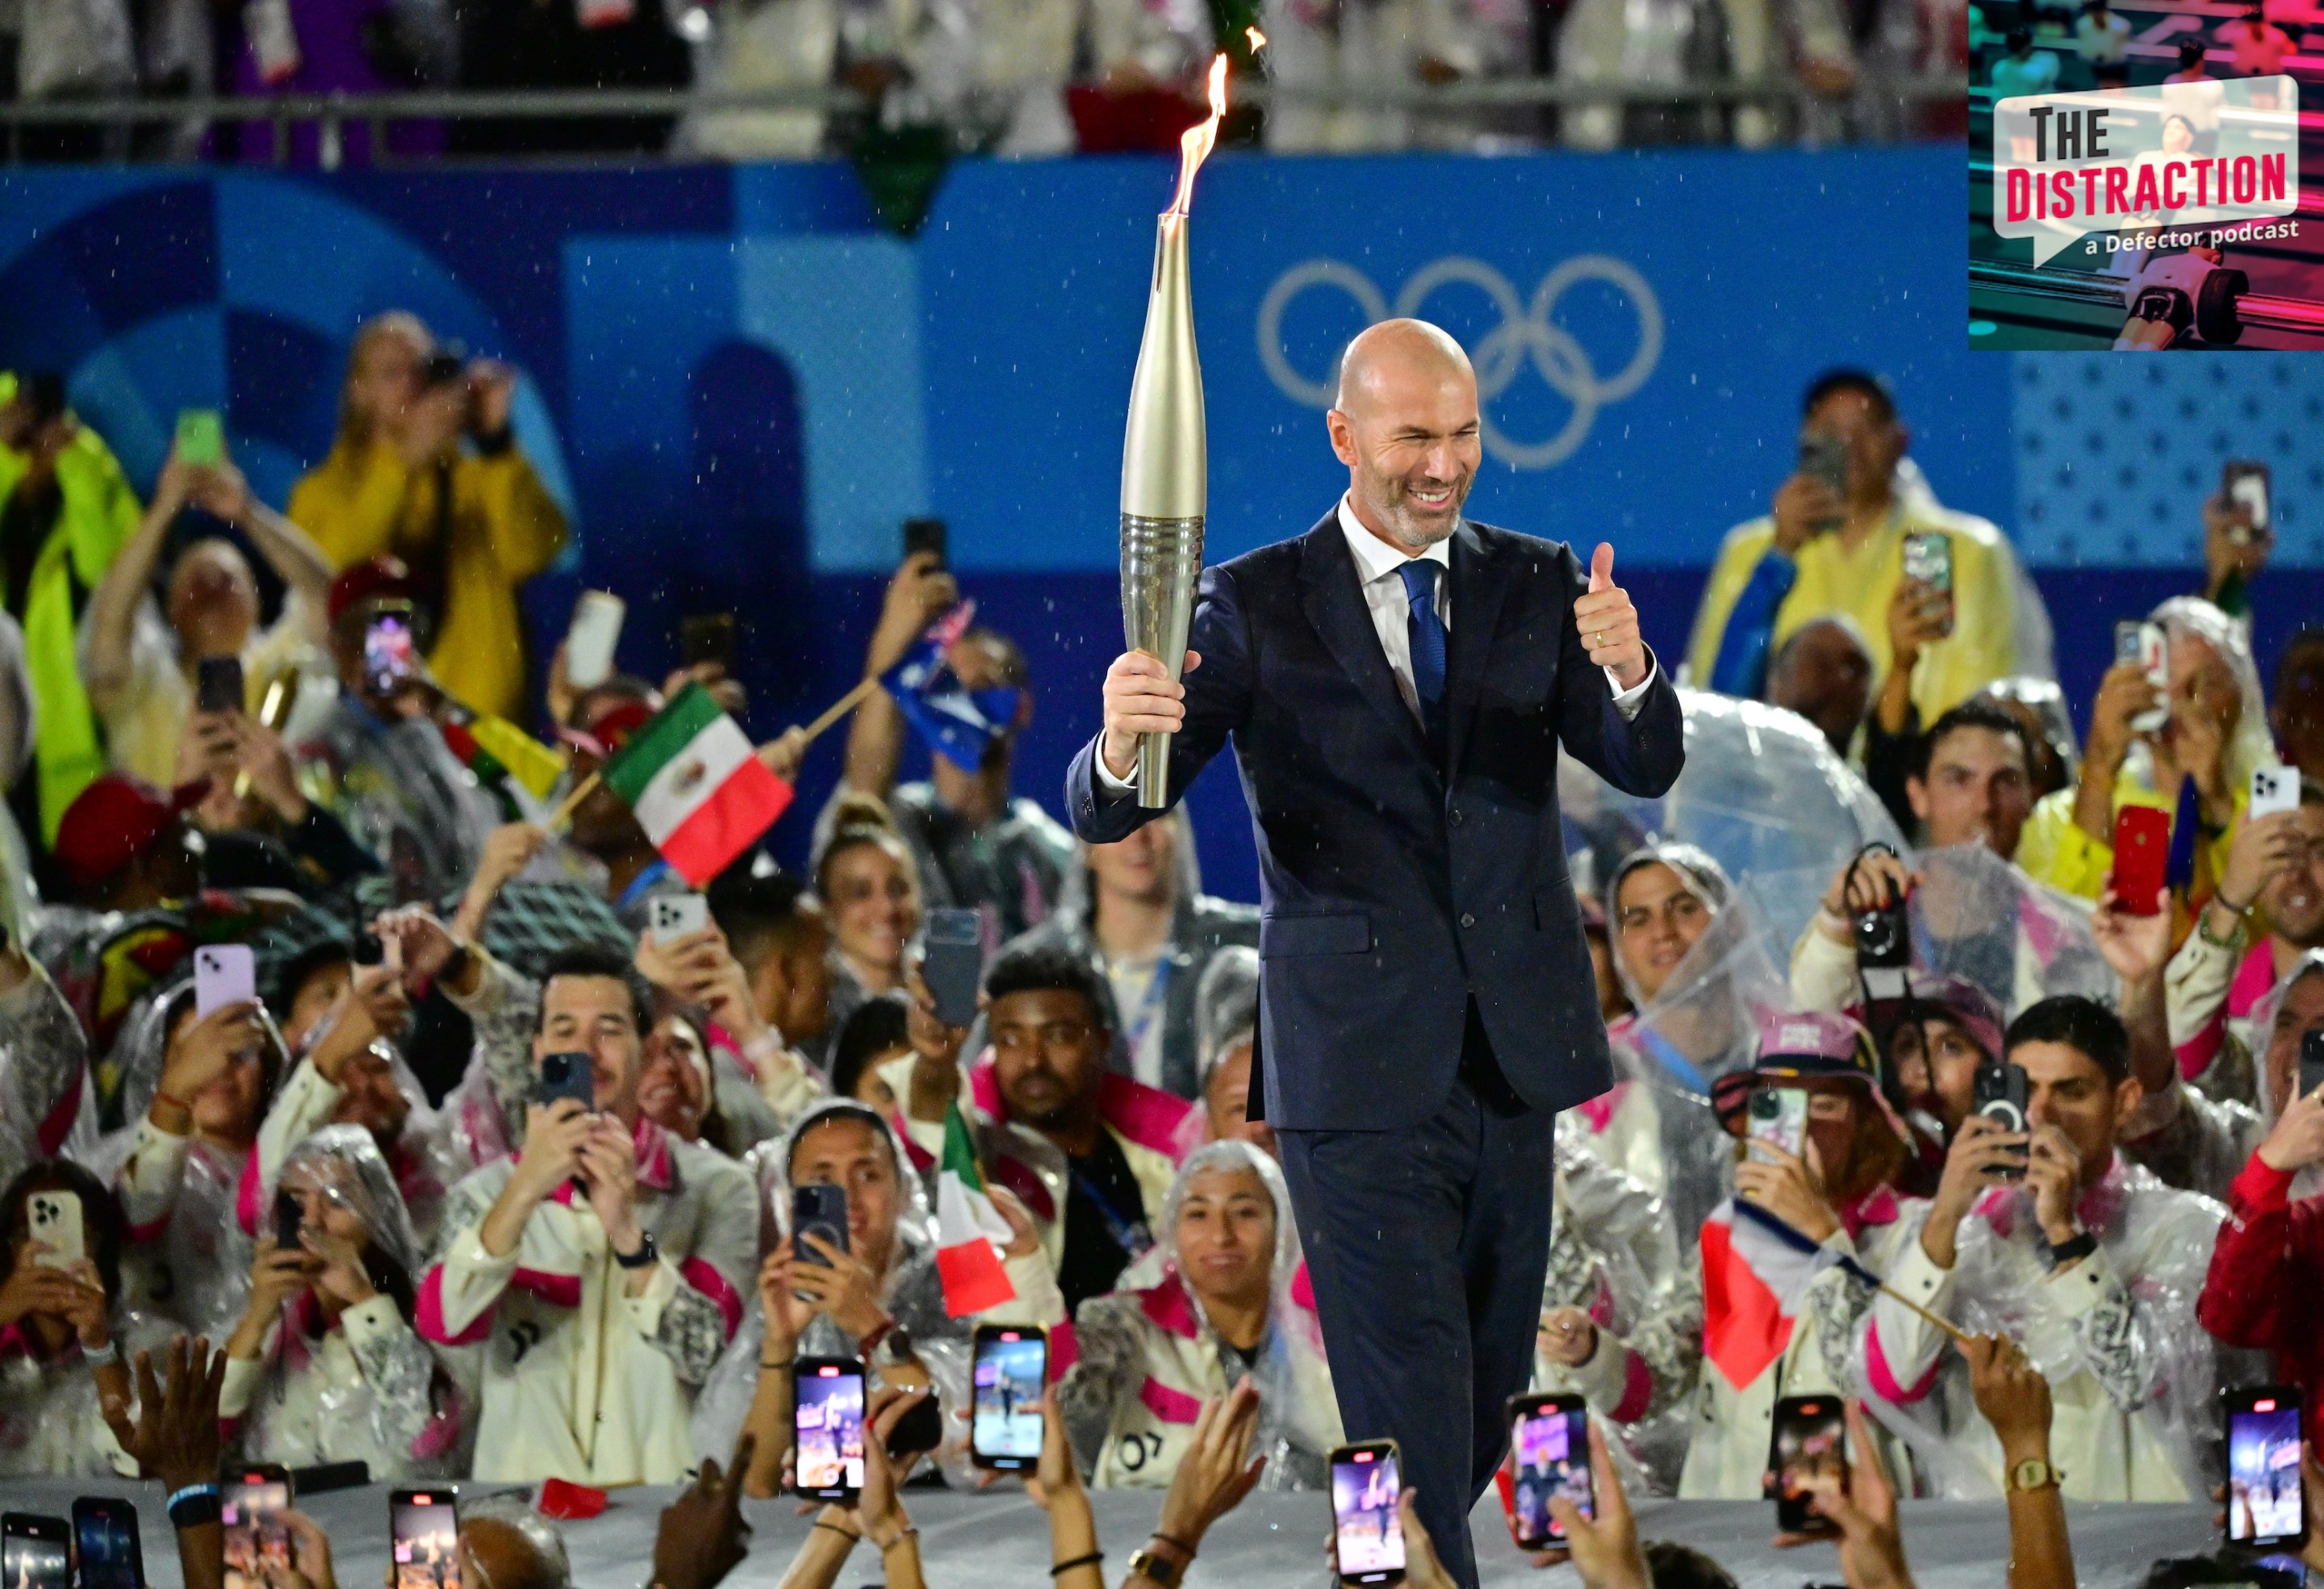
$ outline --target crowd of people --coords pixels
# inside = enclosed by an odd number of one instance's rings
[[[1321,7],[1301,0],[1017,0],[1003,5],[908,5],[896,0],[664,0],[449,5],[443,0],[267,0],[227,9],[192,0],[23,0],[0,21],[0,91],[31,103],[138,94],[153,99],[437,89],[686,88],[767,103],[704,106],[685,114],[396,122],[374,152],[375,126],[357,121],[324,146],[311,125],[280,150],[274,125],[156,120],[138,129],[133,152],[146,155],[356,163],[437,154],[650,150],[707,159],[798,159],[843,151],[872,161],[978,151],[1019,155],[1174,150],[1178,134],[1201,115],[1207,67],[1223,51],[1246,84],[1268,83],[1274,103],[1237,115],[1226,135],[1281,151],[1491,148],[1548,143],[1598,149],[1619,143],[1931,136],[1958,129],[1960,106],[1897,97],[1897,79],[1958,75],[1967,60],[1966,5],[1889,0],[1660,0],[1645,7],[1615,0],[1348,1]],[[1532,77],[1586,89],[1627,87],[1631,103],[1414,108],[1397,98],[1434,85],[1502,84]],[[60,122],[32,124],[23,147],[36,158],[121,157],[134,147],[121,137]],[[1775,88],[1762,101],[1726,106],[1652,97],[1739,80]]]
[[[799,1359],[862,1360],[877,1423],[934,1398],[937,1483],[966,1485],[971,1338],[980,1324],[1046,1331],[1053,1381],[1037,1485],[1066,1560],[1095,1550],[1082,1487],[1154,1490],[1177,1549],[1252,1487],[1317,1490],[1344,1428],[1273,1135],[1254,1113],[1260,915],[1206,892],[1183,812],[1113,844],[1076,843],[1014,759],[1035,681],[1011,637],[968,621],[958,578],[923,550],[890,580],[834,790],[798,875],[758,845],[690,880],[604,771],[679,698],[747,708],[720,664],[582,681],[560,648],[535,704],[516,596],[563,544],[563,520],[509,430],[507,372],[448,359],[401,313],[354,338],[337,443],[277,511],[255,499],[229,458],[169,460],[146,503],[47,375],[0,386],[0,758],[10,772],[0,976],[0,1472],[152,1477],[152,1353],[199,1378],[180,1335],[217,1343],[212,1455],[295,1465],[361,1460],[374,1479],[702,1484],[700,1503],[788,1487]],[[1612,864],[1573,867],[1621,1081],[1556,1121],[1554,1224],[1532,1381],[1591,1409],[1601,1510],[1572,1526],[1572,1555],[1593,1584],[1704,1583],[1676,1547],[1640,1555],[1621,1493],[1758,1498],[1779,1397],[1847,1397],[1857,1478],[1829,1507],[1866,1562],[1896,1550],[1895,1496],[1999,1497],[2069,1559],[2056,1501],[2200,1501],[2218,1482],[2221,1389],[2270,1379],[2324,1390],[2324,1353],[2299,1299],[2324,1250],[2324,632],[2300,633],[2264,688],[2248,625],[2267,597],[2267,529],[2226,496],[2209,503],[2203,587],[2147,614],[2162,649],[2109,669],[2077,733],[2052,671],[2041,600],[1996,525],[1940,505],[1883,382],[1839,370],[1806,393],[1797,472],[1720,544],[1684,661],[1692,711],[1721,695],[1759,700],[1903,839],[1840,855],[1795,941],[1775,938],[1748,875],[1702,845],[1638,830],[1575,835]],[[867,1536],[905,1582],[901,1500],[883,1474],[808,1540],[801,1569],[827,1575]],[[965,1166],[988,1199],[996,1300],[962,1307],[942,1211]],[[939,997],[927,924],[940,910],[978,938],[973,1006]],[[1770,1221],[1817,1256],[1794,1284],[1754,1244]],[[2141,896],[2116,836],[2135,830],[2170,851]],[[842,1232],[793,1225],[802,1188],[838,1188]],[[809,745],[797,728],[755,746],[766,771],[793,779]],[[30,1212],[78,1202],[78,1250],[59,1251]],[[2029,1499],[2008,1478],[2038,1445],[2055,1490]],[[206,958],[246,948],[248,985],[220,993]],[[929,739],[929,777],[899,781],[912,734]],[[1945,586],[1916,574],[1932,536],[1946,546]]]

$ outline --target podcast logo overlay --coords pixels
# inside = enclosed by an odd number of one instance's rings
[[[2066,263],[2084,271],[2106,271],[2123,253],[2222,245],[2294,236],[2299,192],[2298,84],[2288,76],[2210,80],[2003,98],[1994,114],[1995,229],[2003,238],[2030,238],[2037,267],[2070,249]]]

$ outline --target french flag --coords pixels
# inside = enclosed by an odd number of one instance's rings
[[[1705,1222],[1701,1236],[1705,1314],[1705,1352],[1713,1365],[1738,1391],[1748,1387],[1787,1348],[1799,1303],[1812,1280],[1832,1261],[1811,1238],[1761,1208],[1730,1198],[1720,1204]]]

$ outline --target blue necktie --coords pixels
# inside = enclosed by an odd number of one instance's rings
[[[1427,740],[1434,750],[1443,748],[1443,707],[1447,665],[1447,633],[1436,612],[1435,590],[1442,566],[1432,560],[1417,558],[1402,564],[1397,571],[1406,589],[1408,606],[1408,638],[1414,682]]]

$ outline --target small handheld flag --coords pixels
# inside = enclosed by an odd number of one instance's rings
[[[1016,1294],[997,1251],[1014,1234],[988,1196],[965,1121],[955,1102],[948,1105],[938,1183],[938,1245],[936,1260],[947,1315],[955,1317],[982,1312],[1015,1298]]]
[[[1023,692],[1014,686],[971,691],[950,668],[948,656],[973,622],[976,604],[964,599],[935,622],[910,651],[881,679],[908,722],[928,746],[959,766],[973,769],[980,765],[991,742],[1012,730]]]
[[[790,804],[794,790],[759,760],[748,738],[698,681],[688,683],[652,720],[635,731],[603,765],[603,781],[628,803],[650,839],[671,866],[697,888],[704,886],[758,839]]]

